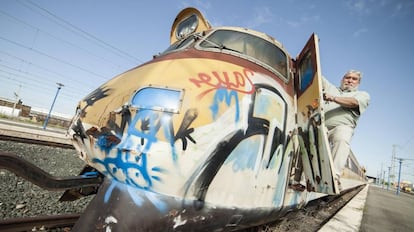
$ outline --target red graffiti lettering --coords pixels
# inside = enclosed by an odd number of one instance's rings
[[[241,93],[252,94],[254,91],[254,86],[250,78],[250,77],[254,75],[253,71],[246,69],[244,69],[242,73],[238,71],[233,71],[232,75],[228,72],[224,71],[221,73],[216,71],[212,71],[211,75],[206,73],[198,73],[197,77],[188,79],[193,83],[200,88],[204,86],[209,86],[212,88],[209,88],[198,95],[198,98],[201,98],[211,91],[216,90],[221,88],[225,88],[229,90],[234,90]]]

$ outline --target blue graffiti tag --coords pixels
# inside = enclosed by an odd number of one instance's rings
[[[120,183],[114,180],[114,182],[113,180],[105,193],[104,199],[104,203],[108,203],[108,202],[112,195],[115,188],[119,189],[123,192],[127,192],[130,197],[135,204],[136,205],[140,207],[141,205],[142,207],[145,202],[151,202],[161,213],[165,213],[169,210],[167,204],[155,196],[157,194],[156,193],[145,191],[128,186]]]
[[[147,155],[143,153],[135,158],[135,162],[131,162],[129,159],[130,156],[129,151],[125,151],[118,149],[117,156],[113,158],[108,156],[102,160],[96,158],[92,159],[92,162],[98,163],[104,166],[106,170],[103,174],[112,176],[114,179],[136,187],[142,189],[150,189],[153,184],[153,180],[160,181],[160,179],[157,173],[161,173],[164,171],[159,167],[155,167],[151,168],[151,174],[148,172]],[[116,176],[125,176],[125,180],[121,180]],[[135,180],[140,180],[139,183]]]
[[[241,141],[231,153],[227,159],[226,158],[225,164],[229,164],[229,163],[233,162],[232,167],[234,172],[241,171],[247,169],[253,170],[256,162],[257,157],[260,153],[261,144],[263,139],[261,135],[257,135],[245,139]]]
[[[228,90],[224,88],[220,88],[219,90],[218,88],[214,96],[212,106],[211,104],[210,109],[212,113],[213,119],[216,120],[219,108],[219,103],[223,102],[223,101],[228,105],[226,106],[230,106],[232,98],[234,97],[236,110],[235,119],[236,123],[239,119],[239,101],[237,92],[234,90]]]
[[[174,133],[172,125],[172,114],[170,113],[151,111],[153,110],[141,110],[135,115],[133,120],[130,124],[127,131],[127,136],[118,146],[119,149],[136,150],[143,153],[147,153],[150,149],[152,145],[158,141],[157,134],[162,126],[162,128],[166,139],[170,145],[172,153],[172,157],[174,161],[178,158],[175,149],[175,142]],[[142,139],[140,144],[136,144],[131,140],[131,135]],[[138,125],[141,128],[137,128]]]

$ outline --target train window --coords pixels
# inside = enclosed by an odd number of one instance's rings
[[[217,30],[209,35],[204,41],[200,43],[200,47],[207,48],[213,48],[231,52],[235,52],[243,54],[253,58],[263,64],[275,70],[286,78],[287,76],[287,65],[288,63],[286,54],[277,46],[268,41],[254,35],[237,31],[227,30]]]
[[[193,35],[186,38],[187,39],[180,40],[169,46],[165,51],[161,53],[161,55],[179,49],[185,48],[189,46],[191,44],[196,41],[197,36],[195,35]]]
[[[178,90],[162,88],[152,87],[146,87],[139,90],[132,96],[131,101],[131,107],[141,109],[148,109],[161,111],[165,112],[178,113],[182,99],[183,95],[182,91]]]
[[[299,80],[300,92],[303,92],[312,82],[315,72],[314,68],[314,64],[312,63],[311,54],[309,51],[302,60],[299,67]]]

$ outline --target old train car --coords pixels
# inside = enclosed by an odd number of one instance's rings
[[[235,27],[212,27],[202,14],[196,8],[186,8],[179,13],[173,23],[170,36],[171,46],[151,60],[119,75],[101,86],[80,102],[71,128],[74,144],[83,160],[106,177],[96,195],[74,227],[74,231],[93,231],[107,229],[114,231],[213,231],[236,230],[254,226],[280,218],[289,210],[301,207],[311,200],[326,194],[339,194],[340,190],[332,175],[332,160],[324,123],[318,41],[317,35],[313,34],[298,57],[291,57],[281,43],[270,36],[250,29]],[[348,175],[341,180],[344,189],[363,183],[363,175]]]

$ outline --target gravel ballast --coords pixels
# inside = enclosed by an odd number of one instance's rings
[[[18,177],[13,173],[4,169],[0,169],[0,218],[2,219],[65,214],[72,213],[82,213],[93,196],[88,196],[72,202],[60,202],[58,201],[64,191],[51,191],[43,189],[22,178]],[[0,152],[15,154],[22,158],[26,159],[51,175],[60,177],[67,176],[77,176],[85,164],[78,156],[76,150],[51,147],[39,145],[11,142],[9,141],[0,141]]]

